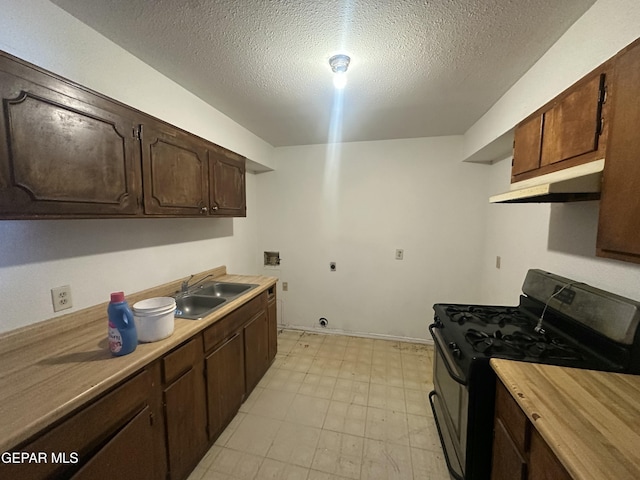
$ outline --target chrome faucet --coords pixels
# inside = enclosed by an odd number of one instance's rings
[[[188,284],[191,280],[195,275],[196,274],[192,274],[188,279],[182,282],[181,287],[181,293],[187,293],[188,290],[199,284],[209,277],[213,277],[213,274],[209,274],[197,281],[191,285]]]

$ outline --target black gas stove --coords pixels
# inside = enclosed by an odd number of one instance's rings
[[[430,397],[448,466],[452,476],[457,479],[489,479],[495,390],[495,377],[489,365],[490,358],[497,358],[597,370],[640,374],[640,303],[592,287],[588,285],[539,270],[529,270],[523,286],[523,293],[517,306],[502,306],[447,304],[434,304],[434,322],[429,328],[434,340],[434,389]]]

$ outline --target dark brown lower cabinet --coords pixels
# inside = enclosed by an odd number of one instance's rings
[[[164,389],[163,393],[168,459],[169,476],[172,480],[185,479],[206,451],[208,446],[206,399],[203,368],[203,350],[202,337],[199,335],[163,358],[164,377]]]
[[[540,435],[534,428],[531,437],[531,445],[529,463],[529,473],[528,480],[571,480],[571,477],[559,461],[548,445]]]
[[[522,454],[517,447],[503,423],[501,419],[497,418],[495,422],[492,461],[492,479],[502,479],[525,480],[527,477],[527,463]]]
[[[209,431],[210,439],[214,441],[235,415],[243,402],[245,391],[244,371],[243,330],[238,330],[210,353],[206,358],[207,402],[209,418]]]
[[[245,375],[247,396],[252,391],[269,367],[270,363],[269,356],[269,342],[268,337],[269,333],[267,312],[263,310],[255,316],[245,325],[244,330]]]
[[[47,460],[39,463],[0,463],[0,479],[38,480],[47,479],[85,479],[116,478],[126,480],[163,480],[166,474],[164,435],[162,423],[154,420],[157,415],[156,404],[153,400],[154,382],[159,381],[159,371],[156,364],[137,374],[112,391],[27,443],[13,448],[11,452],[32,452],[37,455],[44,455]]]
[[[0,479],[41,480],[92,480],[105,478],[123,480],[185,480],[239,409],[243,401],[263,376],[270,364],[270,356],[275,354],[270,328],[275,328],[275,285],[269,294],[265,292],[252,299],[146,367],[103,396],[93,401],[10,451],[46,455],[47,462],[23,464],[0,463]]]
[[[491,480],[571,480],[571,477],[544,440],[540,435],[502,383],[498,380],[496,388],[496,407],[495,414]]]
[[[72,477],[72,480],[93,480],[103,478],[153,480],[154,476],[153,464],[154,458],[152,450],[148,448],[140,448],[140,446],[150,445],[153,440],[153,430],[150,424],[150,407],[146,407],[126,424],[124,428],[82,467],[80,471]],[[122,461],[127,458],[130,461]]]

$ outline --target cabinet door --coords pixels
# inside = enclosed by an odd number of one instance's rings
[[[514,148],[512,168],[512,175],[514,176],[540,168],[540,161],[542,138],[543,115],[541,114],[517,126],[514,133]]]
[[[599,256],[612,257],[640,264],[640,194],[640,135],[637,130],[640,123],[640,42],[636,42],[616,58],[610,98],[612,103],[611,122],[601,196],[597,243],[597,252]]]
[[[159,123],[145,124],[142,131],[142,145],[144,208],[145,214],[207,216],[209,209],[208,152],[203,141],[171,126]]]
[[[210,185],[211,191],[210,193],[211,215],[243,217],[246,216],[245,162],[244,158],[217,148],[210,150],[211,172]]]
[[[494,436],[492,454],[492,463],[491,480],[526,480],[527,465],[525,460],[500,419],[496,417],[494,429]]]
[[[150,397],[155,378],[149,371],[144,370],[122,384],[113,391],[93,402],[45,433],[39,436],[28,444],[16,446],[12,451],[32,452],[36,455],[45,455],[47,461],[38,463],[16,464],[0,462],[0,479],[25,479],[36,480],[69,478],[80,469],[91,462],[94,455],[103,456],[95,461],[102,462],[111,456],[113,463],[127,464],[133,456],[138,455],[154,459],[147,468],[151,477],[157,479],[165,478],[164,463],[156,456],[156,452],[164,452],[164,448],[159,448],[158,441],[164,445],[159,425],[150,423],[149,413],[156,410],[150,406]],[[132,438],[139,434],[148,440],[138,445],[135,453],[126,452]],[[77,454],[76,458],[71,457],[73,453]]]
[[[251,392],[269,367],[268,346],[268,320],[266,310],[263,310],[251,320],[244,328],[245,362],[245,373],[247,395]]]
[[[269,300],[267,308],[268,324],[268,333],[269,343],[268,352],[269,364],[273,361],[277,353],[277,311],[275,293],[275,285],[274,288],[274,294],[273,298]]]
[[[529,463],[529,473],[528,480],[571,480],[571,477],[544,440],[534,428],[531,437],[531,445]]]
[[[245,391],[243,337],[243,332],[239,331],[209,355],[206,360],[207,401],[209,417],[209,433],[211,441],[217,437],[239,409],[244,397]]]
[[[542,166],[553,164],[598,151],[602,123],[601,122],[602,104],[604,97],[604,88],[605,76],[603,72],[594,75],[571,88],[551,109],[544,114],[544,124],[542,144],[541,162]],[[604,152],[602,152],[600,158],[604,158]],[[587,160],[593,160],[597,157],[590,158]]]
[[[81,216],[88,217],[134,215],[140,212],[141,181],[137,127],[132,115],[126,108],[16,60],[0,54],[0,94],[4,105],[0,119],[0,218],[12,218]]]
[[[91,459],[78,473],[71,477],[72,480],[93,480],[105,477],[126,480],[152,480],[154,476],[153,462],[154,458],[152,446],[153,442],[153,430],[151,422],[151,416],[149,407],[145,407],[142,411],[129,422],[118,434],[94,455]]]
[[[208,443],[208,438],[206,428],[206,409],[202,371],[201,367],[198,375],[196,368],[192,368],[184,374],[164,391],[165,417],[170,478],[176,480],[185,478],[195,466],[206,450]]]

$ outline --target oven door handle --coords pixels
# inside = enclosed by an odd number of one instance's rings
[[[431,323],[429,330],[440,352],[447,370],[452,379],[463,386],[467,386],[467,381],[453,360],[449,351],[444,344],[444,341],[441,337],[440,332],[436,331],[436,325]]]

